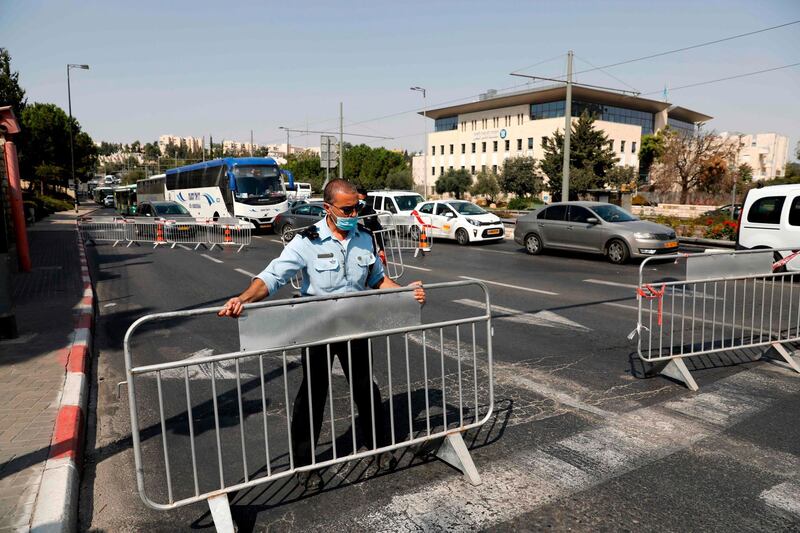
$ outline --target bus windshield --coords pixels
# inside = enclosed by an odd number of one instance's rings
[[[236,182],[236,187],[235,196],[237,200],[257,199],[279,199],[284,197],[285,193],[280,175],[279,169],[274,166],[263,166],[244,165],[234,167],[233,172]]]

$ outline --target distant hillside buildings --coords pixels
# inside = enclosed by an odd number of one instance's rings
[[[725,139],[729,139],[733,142],[738,142],[737,165],[748,164],[753,170],[752,181],[758,181],[774,179],[783,176],[789,157],[789,142],[788,137],[774,133],[766,133],[748,134],[736,132],[724,132],[719,135]]]

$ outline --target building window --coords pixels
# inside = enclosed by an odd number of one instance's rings
[[[461,145],[461,153],[464,154],[465,154],[465,146],[466,146],[463,142]]]
[[[547,137],[542,137],[541,146],[543,149],[546,148],[547,148]]]
[[[433,157],[434,156],[436,155],[436,149],[434,144],[431,149]]]
[[[521,151],[522,149],[522,139],[517,139],[517,151]]]
[[[441,166],[440,169],[440,175],[444,175],[444,166]]]
[[[456,130],[458,123],[458,116],[452,116],[450,117],[446,117],[435,119],[435,132]]]
[[[609,143],[609,147],[613,152],[614,148],[614,141],[613,139],[609,139],[608,145]]]
[[[482,152],[485,153],[486,151],[486,142],[484,142],[486,141],[482,142]]]
[[[475,167],[473,164],[471,167],[471,174],[475,175]]]
[[[435,166],[433,166],[432,169],[431,173],[434,177],[436,175],[435,172]]]
[[[471,128],[473,132],[476,128],[476,120],[472,120],[471,123]]]
[[[454,152],[454,146],[455,145],[451,144],[449,146],[449,153],[452,155]]]
[[[631,153],[636,153],[636,142],[634,141],[633,140],[632,145]]]
[[[571,112],[573,117],[579,117],[584,110],[597,119],[612,122],[636,125],[640,126],[643,134],[652,134],[654,130],[654,114],[649,112],[614,106],[573,100]],[[534,120],[563,117],[565,113],[565,100],[551,102],[531,104],[530,113],[530,119]]]
[[[448,169],[450,171],[452,171],[454,167],[453,166],[449,166]]]
[[[440,145],[440,154],[443,155],[445,154],[444,145]]]
[[[625,151],[625,140],[621,140],[620,143],[620,153],[624,153]]]
[[[481,172],[486,172],[486,165],[482,165],[481,168]]]
[[[517,117],[517,125],[522,125],[523,123],[523,121],[524,113],[522,114],[518,114]]]
[[[534,147],[534,138],[530,137],[532,138],[528,138],[528,149],[533,149]]]
[[[509,151],[510,149],[510,140],[506,139],[505,142],[505,151]]]
[[[497,173],[497,169],[498,169],[497,165],[493,165],[492,168],[492,172],[496,174]]]
[[[493,151],[496,152],[498,151],[498,141],[493,141]]]
[[[472,142],[474,143],[471,143],[471,153],[476,153],[476,143]]]
[[[463,164],[460,168],[461,170],[465,170],[465,166]]]

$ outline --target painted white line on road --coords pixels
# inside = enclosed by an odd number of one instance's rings
[[[224,261],[217,259],[206,254],[199,254],[203,257],[217,263],[224,263]]]
[[[554,296],[558,295],[558,293],[544,290],[536,289],[497,282],[482,279],[466,276],[459,276],[459,278],[464,279],[475,281],[480,281],[484,283],[500,286],[513,289],[520,290],[542,294]]]
[[[499,253],[501,254],[516,255],[523,256],[519,252],[515,252],[499,250],[486,249],[482,248],[471,248],[474,250],[484,252]]]
[[[387,499],[378,499],[373,509],[341,514],[333,527],[344,530],[381,530],[416,529],[424,531],[470,531],[495,529],[498,525],[572,494],[583,492],[687,449],[704,439],[724,434],[727,428],[769,406],[771,400],[765,393],[779,382],[754,372],[744,372],[721,381],[715,391],[701,393],[686,400],[683,407],[696,403],[720,405],[742,404],[748,407],[726,420],[724,425],[685,417],[681,413],[656,406],[649,406],[615,416],[602,425],[541,446],[537,449],[527,450],[481,466],[480,473],[483,482],[479,491],[454,474],[413,488]],[[779,485],[772,498],[773,502],[791,506],[795,499],[795,489]],[[751,400],[760,396],[767,399],[754,405]]]
[[[388,263],[393,265],[406,267],[407,268],[428,272],[432,272],[432,269],[421,267],[414,266],[406,264],[402,264],[394,262],[389,261]]]
[[[796,516],[800,517],[800,484],[796,481],[787,481],[762,492],[759,497],[769,506],[786,511]]]
[[[264,237],[262,236],[252,235],[253,238],[260,239],[264,239]]]
[[[571,320],[550,311],[544,310],[533,314],[514,309],[496,305],[492,305],[492,311],[495,313],[500,313],[505,316],[496,316],[492,317],[499,320],[504,320],[529,325],[555,328],[570,329],[581,331],[591,331],[591,329]],[[477,308],[485,308],[485,303],[474,300],[466,299],[454,300],[454,302],[459,304]]]
[[[271,242],[283,245],[284,244],[282,240],[278,239],[266,239],[269,240]]]
[[[235,365],[235,360],[228,360],[214,363],[214,378],[223,380],[227,379],[232,380],[236,380]],[[187,366],[188,372],[189,380],[206,379],[210,379],[212,374],[211,367],[211,363],[205,363],[201,364],[194,364]],[[172,368],[161,371],[161,377],[167,379],[179,379],[183,380],[185,376],[185,372],[184,368]],[[189,362],[192,360],[213,355],[214,350],[206,348],[193,353],[183,361]],[[251,379],[257,377],[251,373],[241,372],[241,379]],[[155,378],[156,372],[146,374],[150,377]]]
[[[611,286],[628,288],[632,289],[636,289],[638,285],[632,284],[628,284],[610,281],[595,279],[584,279],[583,282],[588,283]]]
[[[180,244],[179,243],[178,247],[185,250],[190,251],[192,251],[192,249],[184,245]]]
[[[238,268],[234,269],[234,270],[251,278],[255,278],[257,275],[243,269]]]

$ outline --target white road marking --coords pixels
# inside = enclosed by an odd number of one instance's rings
[[[701,440],[723,434],[727,428],[765,408],[773,401],[768,392],[781,383],[757,372],[743,372],[714,384],[713,391],[700,393],[685,400],[681,408],[689,409],[695,404],[728,406],[734,403],[745,406],[721,422],[716,416],[711,420],[688,418],[677,412],[658,406],[645,407],[613,417],[604,424],[532,450],[526,450],[490,463],[478,465],[483,483],[478,491],[460,477],[448,472],[440,479],[392,496],[389,500],[378,499],[373,511],[365,513],[363,509],[340,517],[334,526],[340,529],[379,530],[465,531],[487,530],[571,494],[582,492],[659,460],[687,449]],[[798,487],[783,483],[761,494],[765,501],[792,512],[797,510]]]
[[[104,308],[108,308],[113,307],[117,305],[117,303],[108,303],[103,306]]]
[[[796,516],[800,517],[800,482],[796,481],[787,481],[762,492],[759,497],[769,506],[786,511]]]
[[[278,239],[266,239],[269,240],[271,242],[283,245],[284,244],[282,240]]]
[[[214,368],[214,375],[216,379],[236,379],[235,366],[235,360],[228,360],[215,363]],[[198,379],[210,379],[212,374],[211,369],[211,363],[205,363],[201,364],[195,364],[188,366],[188,372],[189,380]],[[184,368],[173,368],[161,371],[161,375],[162,379],[184,379],[185,373]],[[213,349],[202,349],[195,352],[184,360],[187,361],[213,355]],[[241,372],[241,379],[251,379],[257,376],[245,372]],[[150,377],[155,378],[156,372],[147,374]]]
[[[591,329],[578,323],[547,310],[540,311],[534,314],[514,309],[496,305],[492,305],[492,310],[496,313],[500,313],[507,316],[495,316],[496,319],[536,326],[551,327],[567,329],[572,329],[580,331],[591,331]],[[477,308],[484,308],[485,303],[474,300],[466,299],[454,300],[454,303]]]
[[[595,284],[612,286],[636,289],[638,285],[632,284],[628,284],[610,281],[595,279],[584,279],[582,282]]]
[[[192,249],[184,245],[180,244],[179,243],[178,247],[188,251],[191,251]]]
[[[402,266],[406,268],[428,272],[432,272],[432,269],[421,267],[414,266],[406,264],[402,264],[394,262],[388,261],[388,263],[394,265],[398,266]]]
[[[257,275],[243,269],[238,268],[234,269],[234,270],[251,278],[255,278]]]
[[[224,261],[217,259],[206,254],[200,254],[201,256],[206,258],[216,263],[224,263]]]
[[[253,238],[260,239],[264,239],[264,237],[262,236],[252,235]]]
[[[466,276],[459,276],[459,278],[471,280],[476,281],[480,281],[484,283],[520,290],[542,294],[555,296],[559,293],[544,290],[536,289],[497,282],[482,279]]]
[[[518,252],[513,252],[509,251],[497,250],[478,248],[473,248],[474,250],[483,252],[500,253],[500,254],[517,255],[521,256],[523,255]]]

